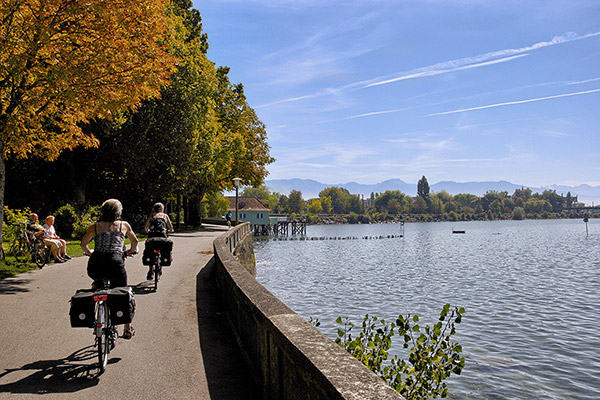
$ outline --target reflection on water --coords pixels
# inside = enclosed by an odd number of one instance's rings
[[[433,323],[445,303],[465,307],[466,313],[455,337],[462,344],[467,363],[461,376],[454,376],[448,381],[452,399],[600,399],[600,351],[596,342],[598,331],[596,316],[600,308],[600,220],[590,220],[588,237],[582,220],[545,220],[541,221],[516,221],[425,223],[405,224],[404,238],[359,240],[256,241],[257,279],[280,299],[304,318],[319,318],[323,332],[333,340],[337,335],[336,317],[343,316],[360,323],[366,313],[389,319],[408,313],[418,313],[423,323]],[[400,225],[370,225],[308,226],[307,237],[356,237],[396,235],[402,232]],[[452,229],[464,229],[466,234],[452,234]]]

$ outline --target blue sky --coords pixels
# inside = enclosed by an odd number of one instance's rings
[[[231,67],[230,80],[244,85],[248,101],[266,125],[271,154],[277,161],[269,166],[269,179],[309,178],[330,184],[354,182],[370,184],[394,178],[414,183],[424,174],[430,183],[448,180],[461,182],[506,180],[521,185],[540,187],[553,184],[576,185],[581,184],[600,185],[600,1],[510,1],[447,1],[209,0],[193,0],[202,17],[204,32],[209,35],[209,58],[218,65]]]

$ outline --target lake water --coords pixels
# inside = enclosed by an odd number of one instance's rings
[[[358,237],[350,240],[255,240],[257,280],[302,317],[319,319],[322,331],[333,340],[337,337],[336,317],[348,317],[359,326],[366,313],[393,321],[400,314],[419,314],[422,324],[435,322],[445,303],[464,307],[466,312],[454,338],[462,345],[467,365],[460,376],[454,375],[447,380],[452,399],[600,399],[600,355],[598,314],[600,310],[600,220],[590,219],[586,235],[586,224],[579,220],[566,220],[420,223],[405,224],[403,238],[363,239],[369,237],[400,235],[403,230],[399,224],[307,226],[306,238]],[[465,230],[465,234],[453,234],[452,229]],[[394,342],[401,348],[400,337]]]

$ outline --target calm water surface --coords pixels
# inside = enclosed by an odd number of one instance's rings
[[[332,339],[337,338],[337,316],[348,317],[359,325],[366,313],[391,320],[400,314],[415,313],[421,317],[421,325],[435,321],[445,303],[465,307],[466,312],[454,338],[462,345],[467,362],[462,374],[448,379],[452,399],[600,399],[600,355],[598,313],[600,309],[600,220],[588,222],[589,236],[582,220],[545,220],[541,221],[518,221],[423,223],[405,224],[403,238],[361,239],[366,236],[399,235],[402,228],[397,224],[363,225],[308,226],[306,237],[359,237],[354,240],[255,240],[258,281],[304,318],[319,318],[323,332]],[[466,230],[466,234],[452,234],[452,228]]]

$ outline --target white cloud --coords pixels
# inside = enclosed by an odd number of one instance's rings
[[[563,137],[568,136],[566,133],[553,130],[542,130],[535,133],[539,136],[546,137]]]
[[[364,85],[364,88],[372,87],[396,82],[404,80],[411,79],[433,76],[457,71],[481,67],[514,60],[515,59],[527,56],[529,54],[520,54],[522,55],[517,55],[494,60],[459,66],[448,68],[446,67],[442,68],[442,66],[455,64],[457,60],[411,71],[407,73],[397,77],[371,83]]]
[[[600,92],[600,89],[594,89],[592,90],[562,94],[522,100],[506,102],[474,107],[441,112],[428,114],[427,116],[437,116],[446,115],[464,112],[505,106],[522,104],[553,99],[566,97],[575,96]]]
[[[368,80],[354,82],[335,88],[328,88],[309,95],[301,96],[279,100],[260,107],[265,107],[277,104],[302,100],[328,95],[350,89],[357,88],[367,88],[396,82],[404,80],[422,78],[463,70],[483,67],[515,60],[530,55],[527,53],[543,48],[598,36],[600,36],[600,32],[595,32],[581,36],[575,33],[567,33],[563,35],[554,37],[552,40],[548,41],[539,42],[532,45],[514,49],[506,49],[490,52],[476,56],[457,59],[415,69],[395,76],[379,77]],[[380,113],[398,112],[401,109],[362,114],[355,116],[355,118],[373,115]],[[590,82],[595,80],[590,80],[572,83],[573,84]]]
[[[516,49],[507,49],[491,52],[476,56],[452,60],[429,66],[424,67],[407,72],[393,78],[375,78],[372,82],[365,85],[364,87],[369,87],[392,83],[403,80],[431,76],[461,70],[486,66],[513,60],[528,55],[524,53],[536,50],[541,48],[583,39],[600,35],[600,31],[582,36],[572,33],[568,33],[564,35],[555,37],[549,41],[539,42],[532,45]]]

